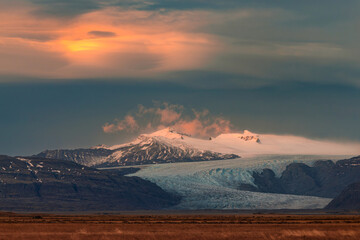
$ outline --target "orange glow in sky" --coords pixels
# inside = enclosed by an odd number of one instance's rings
[[[6,25],[0,22],[0,43],[13,45],[14,52],[19,51],[19,55],[26,53],[32,61],[31,67],[24,59],[21,69],[31,75],[41,72],[43,76],[66,78],[102,76],[104,72],[111,77],[122,76],[146,76],[153,74],[170,71],[189,70],[204,66],[217,49],[216,42],[208,35],[187,30],[200,22],[198,20],[193,22],[186,18],[179,18],[178,13],[160,14],[155,14],[145,11],[124,11],[114,10],[110,8],[84,14],[64,24],[60,19],[50,19],[47,24],[46,19],[37,18],[32,16],[30,11],[19,9],[21,14],[9,15],[5,12],[3,17],[7,19]],[[1,37],[1,30],[6,28],[6,34],[11,37]],[[51,68],[44,68],[42,62],[51,63]],[[20,67],[13,65],[14,70]],[[32,59],[30,55],[37,56]]]
[[[69,51],[73,52],[84,51],[92,50],[96,50],[101,48],[101,43],[97,41],[91,40],[79,40],[77,41],[62,41],[62,42],[66,47]]]

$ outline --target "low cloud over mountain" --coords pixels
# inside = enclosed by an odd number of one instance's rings
[[[204,137],[215,136],[223,133],[227,133],[231,131],[233,127],[230,121],[220,116],[212,116],[209,111],[205,109],[201,111],[191,109],[190,111],[181,105],[177,105],[164,102],[164,103],[155,102],[153,107],[148,108],[141,105],[139,105],[137,110],[127,115],[122,119],[116,119],[111,123],[106,123],[103,127],[103,131],[107,133],[122,132],[122,131],[129,132],[147,132],[162,129],[168,127],[170,127],[178,131],[193,135],[193,136]]]

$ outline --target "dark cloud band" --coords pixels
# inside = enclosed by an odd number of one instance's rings
[[[115,37],[116,35],[117,34],[113,32],[103,31],[91,31],[87,33],[91,36],[98,37]]]

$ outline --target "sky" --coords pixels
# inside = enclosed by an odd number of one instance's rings
[[[290,134],[319,139],[330,139],[340,141],[360,141],[360,45],[360,2],[355,0],[342,1],[328,0],[311,1],[225,0],[221,1],[181,0],[0,0],[0,154],[19,155],[31,155],[46,149],[87,147],[98,144],[117,144],[131,139],[139,134],[170,126],[199,137],[213,136],[226,132],[241,131],[245,129],[261,133]]]

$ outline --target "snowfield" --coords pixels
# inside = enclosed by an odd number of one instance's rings
[[[252,171],[261,170],[265,168],[271,168],[278,176],[283,171],[288,164],[295,162],[302,162],[310,165],[317,160],[338,160],[348,158],[351,156],[301,155],[258,155],[258,156],[236,159],[216,161],[185,163],[176,163],[141,166],[141,170],[130,176],[137,176],[155,183],[166,191],[178,194],[183,197],[180,204],[174,207],[176,209],[283,209],[287,208],[296,209],[305,209],[324,208],[332,199],[307,196],[289,195],[283,194],[261,193],[237,190],[238,186],[242,183],[253,184]]]
[[[195,149],[225,154],[235,154],[244,157],[268,154],[287,155],[358,155],[360,152],[360,143],[356,142],[336,142],[325,140],[315,140],[299,136],[266,134],[259,134],[244,130],[243,133],[227,133],[208,139],[199,139],[183,133],[179,133],[169,127],[149,134],[142,134],[134,141],[127,144],[115,145],[111,147],[107,147],[107,149],[114,150],[120,149],[126,146],[132,146],[141,143],[145,140],[149,141],[154,139],[164,144],[182,149],[182,150]]]

